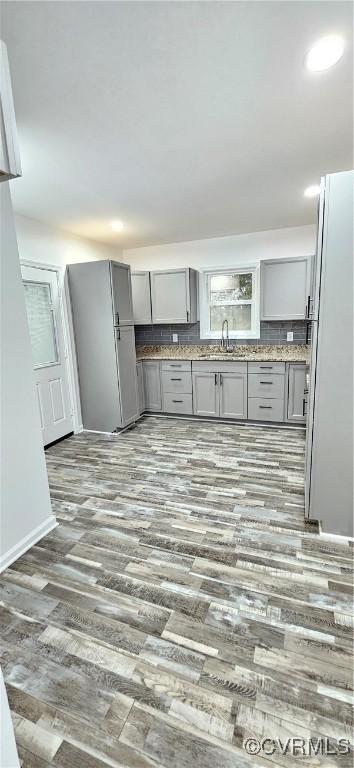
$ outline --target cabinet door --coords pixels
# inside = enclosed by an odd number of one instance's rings
[[[143,374],[144,380],[145,402],[145,409],[151,411],[162,411],[161,379],[160,378],[160,363],[155,361],[143,361]]]
[[[113,316],[114,326],[134,325],[133,315],[130,266],[119,264],[114,262],[110,262],[111,281]]]
[[[261,261],[261,320],[300,320],[306,318],[308,298],[310,294],[311,257],[302,258],[277,259]]]
[[[196,372],[192,374],[193,384],[193,413],[197,415],[214,417],[219,416],[219,373],[203,372]]]
[[[135,325],[144,324],[151,324],[152,320],[151,313],[150,275],[150,274],[148,271],[143,272],[131,272],[132,295],[134,322]]]
[[[306,365],[296,364],[289,364],[288,371],[288,392],[287,415],[287,420],[301,422],[305,422],[306,417],[305,412],[307,399],[305,395],[306,383]]]
[[[139,414],[143,413],[145,410],[145,391],[144,386],[143,367],[142,363],[138,362],[136,367],[137,373],[138,398]]]
[[[152,319],[153,323],[185,323],[190,321],[189,271],[188,269],[178,269],[174,270],[151,272],[151,285]]]
[[[227,373],[220,373],[220,417],[227,418],[247,418],[247,374]]]
[[[136,364],[135,341],[134,330],[133,326],[125,327],[115,328],[115,337],[116,345],[119,392],[121,407],[121,426],[123,427],[135,420],[139,416],[136,371]]]

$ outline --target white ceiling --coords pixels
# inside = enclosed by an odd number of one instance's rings
[[[352,3],[341,2],[40,2],[2,2],[2,36],[8,44],[24,176],[11,184],[16,211],[83,236],[128,247],[201,238],[311,223],[315,221],[316,201],[303,199],[303,189],[325,173],[352,167]],[[304,54],[318,37],[332,32],[343,34],[347,45],[343,59],[328,72],[309,74],[304,66]],[[126,226],[122,233],[111,232],[110,219],[121,218]]]

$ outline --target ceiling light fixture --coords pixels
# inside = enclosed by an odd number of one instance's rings
[[[320,185],[316,184],[315,185],[311,185],[304,190],[304,196],[308,198],[314,198],[318,196],[320,192]]]
[[[111,222],[111,226],[112,230],[117,231],[122,231],[123,227],[124,229],[124,225],[123,222],[120,220],[114,220]]]
[[[306,57],[306,65],[309,70],[313,72],[318,72],[326,70],[336,64],[342,56],[344,51],[344,41],[342,37],[338,35],[328,35],[318,40],[309,51]]]

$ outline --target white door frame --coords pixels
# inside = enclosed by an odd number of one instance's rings
[[[56,273],[58,284],[59,308],[63,331],[65,364],[68,382],[70,405],[73,421],[73,428],[75,434],[83,431],[79,390],[77,361],[76,354],[74,337],[72,316],[66,267],[48,263],[24,259],[20,259],[20,265],[23,266],[52,271]]]

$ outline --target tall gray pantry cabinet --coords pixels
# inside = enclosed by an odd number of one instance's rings
[[[106,260],[75,264],[68,266],[69,281],[79,378],[83,426],[87,429],[110,432],[127,426],[139,417],[136,368],[136,362],[130,269],[129,265]]]
[[[318,239],[313,289],[312,294],[309,298],[309,319],[312,324],[312,337],[307,429],[305,499],[306,516],[312,519],[321,521],[323,531],[353,537],[353,209],[354,171],[347,171],[328,175],[322,179],[319,212]]]

